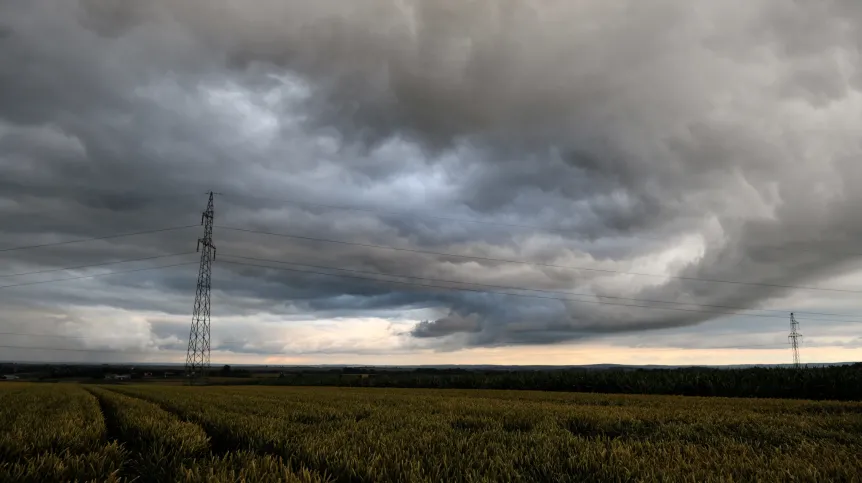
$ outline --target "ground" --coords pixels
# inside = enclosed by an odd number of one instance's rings
[[[358,481],[789,481],[862,481],[862,403],[794,400],[738,399],[507,391],[217,386],[200,387],[7,383],[0,385],[0,481]]]

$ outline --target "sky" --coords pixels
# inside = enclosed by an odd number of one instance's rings
[[[86,362],[184,362],[200,257],[195,251],[208,191],[216,192],[211,330],[213,363],[418,365],[423,364],[715,364],[790,363],[789,314],[794,311],[804,335],[802,362],[862,361],[862,136],[862,4],[854,0],[819,1],[460,0],[262,1],[218,0],[31,0],[0,5],[0,360]]]

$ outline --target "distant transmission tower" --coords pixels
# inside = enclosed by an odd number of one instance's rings
[[[185,369],[185,373],[188,383],[202,382],[206,380],[210,367],[210,298],[212,262],[215,258],[216,249],[212,241],[214,214],[214,205],[213,201],[214,193],[210,192],[207,207],[203,213],[201,223],[204,227],[204,236],[198,240],[197,249],[201,254],[198,280],[194,305],[193,319],[190,331]]]
[[[798,330],[800,326],[793,313],[790,314],[791,326],[791,331],[788,337],[789,342],[790,342],[793,354],[793,358],[794,368],[801,368],[799,350],[799,345],[802,341],[803,336]]]

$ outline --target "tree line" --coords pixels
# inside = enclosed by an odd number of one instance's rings
[[[531,390],[605,393],[733,397],[810,399],[819,400],[862,400],[862,363],[849,365],[808,368],[770,368],[760,367],[737,369],[693,368],[669,369],[621,369],[591,370],[579,369],[549,370],[475,371],[430,373],[426,371],[396,371],[388,372],[378,369],[373,373],[360,374],[353,370],[346,371],[283,373],[278,379],[264,379],[247,382],[259,384],[342,386],[351,387],[377,387]]]

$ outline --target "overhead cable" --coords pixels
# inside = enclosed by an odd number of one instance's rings
[[[189,225],[172,227],[150,230],[135,232],[110,235],[57,242],[43,244],[22,246],[6,248],[0,248],[0,252],[5,252],[38,248],[49,247],[101,240],[113,239],[155,233],[165,232],[191,228],[199,226],[198,224]]]
[[[777,319],[785,319],[783,317],[759,314],[741,314],[730,312],[722,312],[687,309],[671,307],[663,307],[582,300],[563,297],[559,297],[501,292],[493,290],[464,288],[413,282],[409,282],[351,275],[334,274],[330,273],[253,264],[226,260],[222,260],[222,263],[260,268],[341,278],[362,280],[421,287],[449,290],[491,294],[528,298],[574,302],[578,303],[637,308],[706,314],[725,315],[740,315],[750,317]]]
[[[856,290],[802,286],[753,282],[714,279],[635,272],[588,267],[568,266],[518,260],[467,255],[416,249],[405,248],[374,244],[354,242],[307,236],[248,229],[218,225],[219,229],[238,232],[243,232],[310,241],[396,251],[425,254],[456,258],[527,265],[540,267],[597,272],[624,275],[629,275],[712,283],[719,283],[794,289],[831,292],[862,294],[862,290]]]
[[[461,281],[385,273],[307,264],[290,261],[241,256],[230,254],[224,256],[237,259],[284,264],[310,268],[373,275],[414,279],[428,281],[446,283],[453,283],[499,289],[524,291],[542,293],[590,297],[601,299],[610,299],[687,306],[730,309],[736,311],[758,311],[775,313],[783,315],[775,318],[785,319],[788,311],[768,309],[757,309],[734,306],[655,300],[584,293],[539,289]],[[821,316],[833,316],[838,317],[853,316],[848,314],[834,314],[818,312],[793,311],[798,314]],[[862,323],[862,321],[852,321],[848,320],[843,322],[855,322]]]
[[[148,271],[196,264],[199,262],[185,262],[187,263],[182,263],[152,267],[117,271],[106,273],[59,279],[31,282],[7,285],[0,286],[0,290],[16,287],[28,286],[52,283],[69,281],[87,279],[121,274]]]
[[[4,278],[40,274],[82,269],[92,268],[118,264],[159,259],[192,254],[196,252],[185,252],[183,253],[177,253],[139,258],[122,260],[107,262],[76,266],[27,272],[23,272],[10,274],[0,274],[0,278]]]

